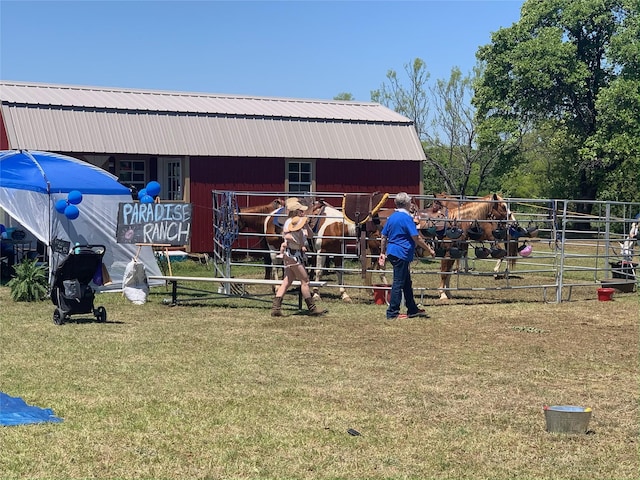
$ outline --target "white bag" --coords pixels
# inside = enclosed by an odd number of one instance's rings
[[[136,259],[135,259],[127,264],[123,277],[123,293],[126,298],[136,305],[141,305],[145,303],[149,292],[149,288],[148,281],[144,264]]]

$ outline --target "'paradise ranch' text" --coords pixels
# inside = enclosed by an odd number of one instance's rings
[[[131,203],[120,203],[119,207],[116,237],[118,243],[132,243],[159,244],[181,246],[189,243],[191,234],[191,221],[192,205],[188,203],[146,203],[135,202]]]

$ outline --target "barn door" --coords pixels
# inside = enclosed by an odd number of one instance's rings
[[[183,201],[183,178],[182,159],[179,157],[158,157],[158,177],[162,187],[162,190],[160,194],[161,199],[175,201]]]

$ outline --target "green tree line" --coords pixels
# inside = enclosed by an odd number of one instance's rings
[[[453,67],[449,78],[429,82],[430,75],[425,61],[417,58],[404,66],[406,79],[393,70],[387,72],[386,80],[379,89],[371,92],[371,100],[383,104],[412,119],[425,151],[424,186],[426,192],[446,192],[464,196],[481,195],[495,191],[514,197],[537,198],[565,198],[591,200],[640,201],[640,0],[528,0],[522,5],[520,21],[491,35],[491,43],[478,47],[476,68],[465,76],[458,67]],[[349,93],[341,93],[339,99],[352,99]],[[587,214],[590,207],[588,202],[581,207]]]

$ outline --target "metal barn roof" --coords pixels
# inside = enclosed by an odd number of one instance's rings
[[[3,118],[10,148],[87,153],[118,153],[166,155],[262,157],[398,160],[422,161],[425,157],[413,124],[409,119],[377,103],[239,96],[198,93],[124,89],[0,81],[0,98]]]

